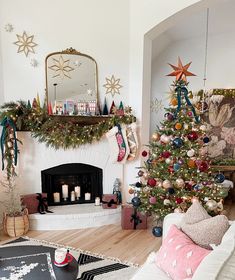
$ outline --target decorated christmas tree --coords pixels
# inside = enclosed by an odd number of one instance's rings
[[[175,70],[167,76],[175,76],[176,78],[173,84],[173,91],[169,108],[165,109],[164,119],[161,124],[153,134],[152,139],[148,146],[148,151],[143,151],[142,155],[146,160],[143,168],[139,168],[138,175],[140,182],[136,183],[134,189],[139,199],[139,209],[158,218],[162,218],[172,212],[185,212],[194,200],[199,200],[211,214],[219,214],[223,209],[223,199],[227,194],[220,184],[224,181],[224,174],[212,174],[210,167],[210,161],[207,154],[207,145],[210,140],[206,124],[201,121],[200,112],[193,107],[188,92],[188,88],[187,76],[195,76],[188,69],[191,63],[184,66],[179,57],[178,66],[169,65]]]

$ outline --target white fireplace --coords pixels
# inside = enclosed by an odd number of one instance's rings
[[[19,146],[20,152],[17,170],[18,174],[17,183],[21,194],[30,194],[42,191],[41,184],[41,171],[60,165],[74,163],[79,163],[91,165],[102,169],[103,177],[103,194],[111,194],[113,190],[113,183],[117,177],[123,182],[123,166],[118,164],[113,164],[110,160],[110,152],[108,143],[105,137],[100,141],[93,144],[85,145],[75,149],[62,150],[62,149],[57,150],[48,147],[43,143],[38,143],[36,139],[32,138],[29,132],[18,132],[17,136],[24,144]],[[30,214],[30,228],[36,230],[47,230],[70,229],[92,227],[120,223],[120,206],[116,209],[105,210],[100,206],[95,206],[94,204],[86,205],[78,205],[54,206],[50,209],[55,213],[46,215],[36,214]]]

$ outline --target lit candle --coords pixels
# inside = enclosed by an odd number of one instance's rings
[[[62,196],[64,200],[67,200],[68,196],[68,185],[62,185]]]
[[[85,200],[90,200],[91,198],[91,193],[85,193]]]
[[[71,201],[75,201],[75,192],[73,190],[71,193]]]
[[[80,186],[76,186],[75,189],[75,195],[78,200],[81,195],[81,190]]]
[[[53,193],[54,202],[57,203],[61,202],[60,201],[60,193],[58,192],[54,192],[56,193]]]
[[[96,197],[95,200],[95,206],[100,206],[100,197]]]

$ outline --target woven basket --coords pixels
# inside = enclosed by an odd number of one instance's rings
[[[4,212],[3,222],[3,226],[4,232],[10,236],[11,237],[18,237],[23,235],[27,233],[29,229],[29,224],[28,211],[26,207],[23,211],[22,215],[18,216],[10,216],[5,213]]]

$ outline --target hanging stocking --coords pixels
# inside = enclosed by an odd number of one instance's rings
[[[133,124],[128,125],[126,129],[127,140],[130,151],[130,152],[127,158],[128,161],[132,161],[136,157],[138,148],[138,140],[136,132],[137,127],[136,123],[131,123]]]
[[[118,160],[117,161],[121,163],[125,163],[128,155],[129,153],[129,147],[127,142],[126,131],[126,126],[124,125],[120,126],[119,123],[117,126],[118,130],[118,134],[117,132],[116,137],[119,148]]]
[[[110,160],[114,163],[116,163],[118,158],[119,150],[119,146],[117,142],[116,135],[118,133],[118,129],[116,125],[115,127],[114,127],[106,133],[106,136],[109,142],[110,152]]]

